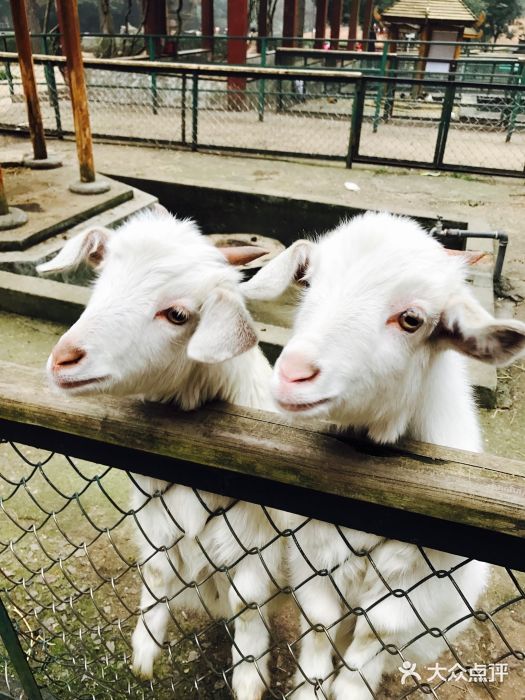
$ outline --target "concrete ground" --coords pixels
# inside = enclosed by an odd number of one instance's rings
[[[479,176],[467,174],[356,165],[350,171],[341,163],[318,161],[267,158],[257,156],[202,153],[116,144],[97,143],[95,149],[95,163],[99,172],[116,177],[124,176],[241,191],[303,199],[365,209],[387,210],[402,214],[427,217],[437,215],[468,221],[470,230],[502,230],[508,233],[510,240],[504,272],[511,280],[515,293],[525,292],[525,231],[523,225],[525,218],[525,188],[523,179]],[[3,135],[0,139],[0,159],[3,163],[30,150],[27,140]],[[49,149],[62,155],[66,164],[75,162],[76,153],[73,141],[49,141]],[[343,186],[349,180],[360,186],[360,191],[350,191]]]

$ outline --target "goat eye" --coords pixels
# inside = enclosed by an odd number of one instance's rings
[[[187,322],[189,318],[189,314],[186,310],[179,307],[171,307],[165,311],[165,316],[167,320],[171,323],[175,325],[182,325]]]
[[[417,310],[409,308],[400,314],[398,320],[400,327],[407,332],[412,333],[418,330],[422,325],[424,321],[423,317],[421,315]]]

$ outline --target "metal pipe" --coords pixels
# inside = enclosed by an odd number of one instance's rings
[[[498,250],[493,274],[493,278],[496,283],[500,280],[508,242],[508,235],[504,232],[477,232],[466,229],[450,228],[443,228],[443,216],[437,216],[435,226],[428,232],[434,236],[445,236],[463,239],[472,238],[498,240]]]
[[[461,238],[493,239],[498,241],[498,250],[494,269],[493,278],[495,282],[499,281],[501,277],[508,241],[508,235],[504,232],[473,232],[468,230],[456,229],[443,229],[443,235]]]
[[[30,136],[35,160],[47,160],[47,152],[42,119],[35,78],[31,44],[25,0],[10,0],[12,19],[19,59],[20,70],[27,108]]]

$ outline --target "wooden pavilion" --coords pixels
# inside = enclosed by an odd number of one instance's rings
[[[449,61],[459,57],[461,46],[438,44],[431,45],[423,42],[461,42],[466,28],[473,27],[478,20],[462,0],[398,0],[392,6],[383,12],[381,16],[382,20],[389,28],[389,35],[391,39],[400,39],[409,32],[416,32],[416,41],[421,42],[419,52],[422,63],[422,68],[427,72],[447,72],[449,67]]]

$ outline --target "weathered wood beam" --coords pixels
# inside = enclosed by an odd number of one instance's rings
[[[287,46],[292,47],[296,45],[295,39],[297,35],[298,0],[284,0],[283,13],[283,46]]]
[[[99,396],[88,398],[63,396],[48,389],[43,371],[2,362],[0,366],[0,433],[2,437],[199,488],[238,497],[386,536],[525,570],[525,463],[418,443],[407,443],[395,447],[374,445],[363,440],[330,432],[328,425],[312,421],[291,426],[279,415],[221,404],[211,404],[196,412],[180,412],[175,407]]]
[[[342,0],[332,0],[332,4],[330,18],[330,26],[331,48],[339,49],[339,41],[341,28],[342,8]]]
[[[356,49],[355,48],[357,34],[357,30],[359,22],[359,18],[360,0],[351,0],[350,9],[349,21],[348,36],[348,41],[347,48],[350,50]]]
[[[374,4],[374,0],[365,0],[365,4],[363,24],[363,50],[369,50],[369,42],[372,19],[372,15]]]
[[[32,51],[25,0],[10,0],[12,20],[19,59],[19,63],[27,110],[30,135],[32,143],[34,159],[39,160],[47,160],[47,152],[43,125],[32,58]]]
[[[268,0],[259,0],[259,3],[257,19],[257,27],[258,39],[266,38],[268,35]],[[261,51],[261,46],[259,41],[258,50]]]
[[[167,35],[166,7],[166,0],[143,0],[144,24],[144,33],[147,35]],[[162,42],[161,38],[157,36],[153,40],[155,56],[160,56],[162,52]]]
[[[203,48],[212,52],[213,54],[214,46],[214,34],[215,30],[214,19],[214,0],[202,0],[201,5],[201,21],[202,43]]]
[[[80,187],[74,184],[69,188],[76,192],[95,193],[107,191],[108,186],[104,187],[103,183],[95,184],[95,170],[91,129],[80,36],[80,29],[77,0],[56,0],[62,20],[62,44],[66,55],[67,71],[70,89],[71,100],[80,173]],[[93,186],[83,188],[83,184]]]
[[[227,60],[228,64],[239,65],[246,65],[247,49],[248,19],[248,4],[247,0],[227,0],[227,7],[228,34],[227,45]],[[227,81],[228,91],[228,108],[234,110],[242,110],[245,106],[244,97],[244,92],[246,88],[246,79],[238,77],[229,77]]]
[[[159,74],[171,75],[188,74],[186,75],[196,74],[204,76],[228,77],[232,73],[248,78],[277,78],[284,77],[307,78],[307,77],[332,79],[344,82],[362,77],[362,73],[357,71],[343,70],[332,71],[295,68],[250,66],[234,66],[217,64],[195,63],[184,63],[153,61],[138,61],[122,59],[106,59],[84,58],[83,62],[86,67],[95,69],[136,73],[150,73],[153,69]],[[34,63],[44,64],[61,65],[65,64],[65,58],[61,56],[52,56],[33,54]],[[18,61],[16,53],[0,51],[0,59]],[[517,91],[521,89],[520,85],[516,87]]]
[[[71,100],[76,138],[77,152],[80,169],[80,181],[85,182],[93,182],[95,178],[95,171],[87,95],[82,57],[77,0],[57,0],[57,4],[60,8],[60,15],[62,19],[62,43],[66,57],[67,68],[70,85]]]
[[[9,212],[9,208],[7,198],[5,191],[5,188],[3,174],[3,169],[0,165],[0,216],[6,216]]]
[[[317,48],[322,48],[326,34],[327,13],[328,5],[328,0],[318,0],[316,4],[315,27],[315,41],[314,46]]]

